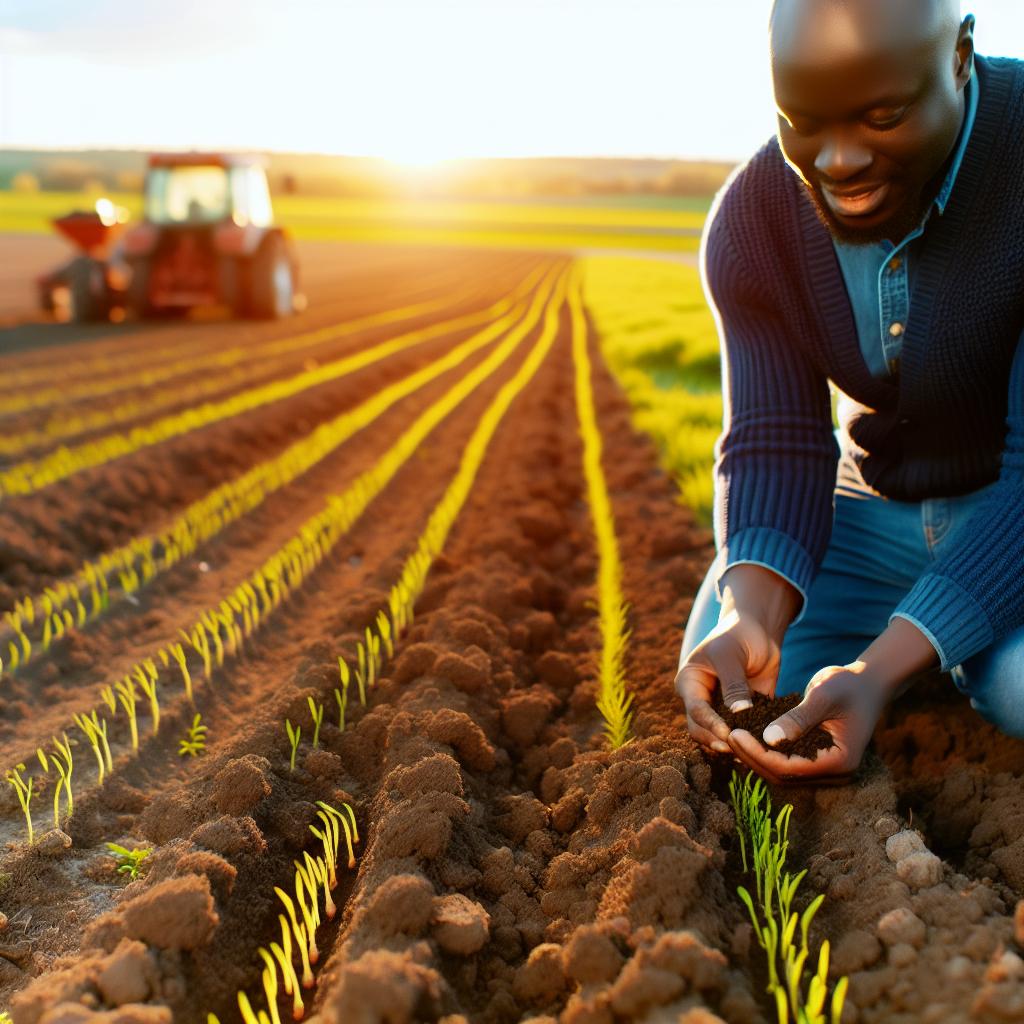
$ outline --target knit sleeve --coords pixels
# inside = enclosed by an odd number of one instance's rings
[[[1022,331],[1011,368],[1009,383],[1007,433],[998,480],[957,534],[958,543],[934,561],[889,618],[903,617],[922,630],[936,649],[943,671],[955,666],[1024,624],[1024,488],[1024,335]]]
[[[728,191],[713,215],[703,244],[701,263],[704,286],[716,320],[721,344],[724,409],[723,430],[715,445],[715,536],[718,553],[713,579],[717,582],[728,567],[740,563],[759,564],[780,574],[805,598],[795,622],[805,614],[808,590],[824,556],[831,533],[838,446],[833,434],[827,378],[812,365],[802,347],[795,343],[785,317],[770,296],[771,265],[753,266],[733,242],[744,227],[730,203]]]

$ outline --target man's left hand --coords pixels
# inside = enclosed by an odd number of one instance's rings
[[[883,680],[874,675],[861,660],[846,666],[830,666],[819,671],[810,682],[801,703],[766,727],[763,734],[764,745],[747,730],[733,730],[727,739],[732,750],[745,764],[773,783],[812,782],[822,784],[838,784],[848,781],[858,766],[880,715],[890,696],[890,688]],[[770,748],[783,740],[794,741],[818,724],[832,735],[834,746],[819,751],[815,760],[797,756],[788,756]]]

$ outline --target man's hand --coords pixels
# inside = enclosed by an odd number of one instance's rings
[[[857,768],[889,695],[889,686],[869,671],[862,661],[845,666],[830,666],[819,671],[812,679],[801,703],[766,727],[763,734],[764,745],[747,730],[733,730],[727,740],[733,752],[752,769],[773,783],[814,781],[839,783],[847,780]],[[826,750],[820,750],[815,760],[797,756],[787,756],[770,748],[784,740],[793,741],[820,724],[833,738],[834,746]]]
[[[780,645],[754,618],[741,616],[734,610],[723,615],[714,630],[691,653],[685,664],[681,666],[675,680],[676,690],[685,702],[689,733],[707,750],[728,754],[730,728],[711,707],[715,690],[721,680],[724,704],[732,710],[740,710],[751,705],[750,689],[769,696],[774,693],[780,661]]]
[[[751,768],[772,782],[821,782],[840,783],[848,780],[857,767],[885,705],[908,685],[917,674],[933,666],[937,660],[936,652],[925,635],[908,620],[897,617],[854,663],[844,666],[829,666],[817,672],[808,685],[802,702],[766,727],[763,734],[764,746],[746,730],[734,730],[727,739],[734,753]],[[792,742],[818,724],[832,735],[835,746],[819,752],[815,760],[784,755],[769,748],[784,739]]]

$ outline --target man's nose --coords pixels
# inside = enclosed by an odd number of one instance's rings
[[[827,136],[815,160],[815,169],[823,176],[834,181],[839,182],[853,177],[871,165],[872,153],[847,133],[835,132]]]

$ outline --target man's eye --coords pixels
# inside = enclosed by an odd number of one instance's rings
[[[894,127],[900,123],[904,118],[909,108],[905,106],[898,108],[889,108],[870,112],[865,119],[868,125],[874,128],[883,130]]]

